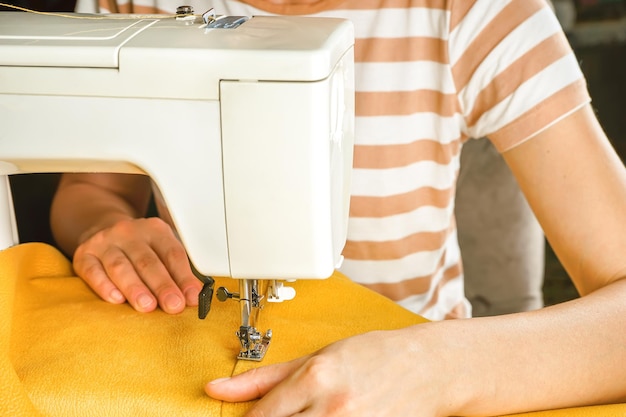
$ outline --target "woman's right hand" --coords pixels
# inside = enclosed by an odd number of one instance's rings
[[[197,306],[199,292],[203,285],[193,274],[184,248],[171,227],[160,218],[145,218],[152,192],[150,177],[137,174],[74,173],[63,174],[53,200],[51,210],[51,228],[58,246],[73,257],[73,265],[76,273],[103,299],[112,303],[122,303],[126,301],[138,311],[149,312],[160,306],[165,312],[173,314],[181,312],[186,306]]]
[[[166,313],[175,314],[180,312],[187,306],[196,306],[202,284],[193,274],[184,248],[169,225],[159,218],[140,218],[120,221],[111,226],[97,232],[80,244],[74,253],[73,264],[76,273],[103,299],[112,303],[122,303],[126,300],[136,311],[149,312],[160,306]]]

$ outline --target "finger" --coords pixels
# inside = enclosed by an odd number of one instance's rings
[[[115,286],[106,273],[103,266],[97,257],[90,254],[82,254],[77,250],[73,260],[73,266],[76,274],[81,277],[98,296],[109,303],[117,304],[125,303],[126,299],[122,292]]]
[[[229,402],[239,402],[252,400],[264,396],[291,374],[300,366],[304,358],[301,358],[294,361],[256,368],[238,375],[228,378],[221,378],[210,382],[205,385],[205,392],[212,398]]]
[[[198,303],[198,296],[203,284],[192,272],[187,254],[182,244],[176,237],[167,224],[166,226],[170,232],[159,234],[159,238],[154,238],[152,242],[152,246],[181,291],[184,295],[186,304],[195,307]]]
[[[276,387],[257,402],[246,412],[245,417],[285,417],[304,416],[306,411],[310,411],[308,399],[310,397],[305,393],[306,395],[296,394],[297,388],[292,385],[289,382],[285,381],[276,386]]]
[[[144,283],[142,279],[137,273],[131,261],[125,252],[116,247],[109,247],[101,256],[101,261],[105,271],[110,279],[122,293],[134,309],[141,312],[149,312],[154,310],[157,306],[157,301],[150,290]]]
[[[276,417],[311,416],[315,415],[328,417],[332,413],[326,412],[319,413],[321,407],[313,407],[314,403],[312,395],[316,395],[316,387],[311,387],[306,380],[302,378],[302,372],[307,365],[298,362],[298,367],[281,380],[256,402],[248,411],[244,417],[255,417],[266,416]]]
[[[158,255],[151,247],[141,242],[142,243],[128,245],[124,248],[126,256],[130,261],[136,273],[141,279],[145,285],[156,298],[159,304],[164,311],[170,314],[175,314],[181,312],[185,307],[185,299],[182,293]]]

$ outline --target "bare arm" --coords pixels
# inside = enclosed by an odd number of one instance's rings
[[[51,208],[51,227],[58,244],[68,254],[73,256],[74,269],[101,298],[112,303],[120,303],[127,301],[138,311],[146,312],[154,310],[159,305],[167,313],[178,313],[187,305],[197,305],[197,299],[201,284],[192,273],[184,248],[169,225],[157,218],[144,219],[151,193],[150,179],[142,175],[116,174],[65,174],[62,178]]]
[[[516,412],[626,400],[626,331],[626,280],[622,279],[626,274],[626,172],[599,126],[590,108],[586,107],[563,120],[541,134],[505,154],[505,158],[512,168],[555,249],[583,295],[580,299],[537,311],[504,316],[436,322],[395,331],[369,333],[331,345],[314,355],[285,364],[266,367],[206,386],[207,393],[216,398],[234,401],[262,397],[248,416],[288,416],[304,410],[308,416],[384,416],[410,415],[439,416],[501,415]]]
[[[557,255],[582,295],[588,294],[626,275],[626,262],[624,256],[626,247],[626,170],[600,127],[589,105],[537,137],[504,154],[506,160],[512,168],[520,184]]]

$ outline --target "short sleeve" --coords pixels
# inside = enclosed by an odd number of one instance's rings
[[[534,0],[495,2],[488,0],[473,1],[471,7],[453,9],[449,45],[451,69],[464,119],[467,137],[489,137],[499,151],[503,152],[527,140],[591,101],[585,81],[575,56],[554,14],[544,1]]]

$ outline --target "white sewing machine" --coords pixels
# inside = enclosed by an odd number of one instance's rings
[[[339,264],[346,237],[354,126],[353,31],[351,23],[337,19],[292,17],[218,17],[210,11],[200,16],[181,7],[177,16],[87,15],[53,16],[19,12],[0,12],[0,176],[0,250],[19,243],[7,175],[38,172],[111,172],[148,174],[157,186],[191,262],[206,284],[200,315],[206,314],[211,297],[210,276],[226,276],[242,279],[238,295],[219,289],[219,299],[234,298],[240,301],[242,322],[238,334],[242,345],[241,358],[261,360],[272,332],[263,335],[256,330],[253,311],[260,303],[258,280],[270,280],[270,298],[291,297],[278,280],[329,277]]]

